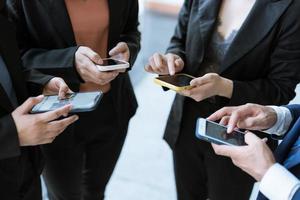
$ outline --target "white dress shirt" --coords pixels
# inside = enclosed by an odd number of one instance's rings
[[[300,187],[300,183],[299,179],[290,172],[284,167],[277,163],[270,168],[264,176],[260,183],[259,189],[265,196],[271,200],[291,200],[296,192]],[[275,125],[271,128],[264,132],[271,134],[275,134],[280,136],[285,134],[287,132],[292,121],[293,120],[291,112],[285,107],[283,107],[269,106],[274,109],[277,115],[277,121]]]

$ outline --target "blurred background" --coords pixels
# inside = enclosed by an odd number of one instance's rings
[[[139,104],[139,108],[135,116],[131,121],[127,138],[120,158],[106,192],[106,200],[176,200],[175,185],[171,150],[162,139],[169,111],[175,94],[171,91],[163,92],[161,88],[153,83],[154,75],[148,74],[144,71],[144,67],[151,55],[156,52],[164,53],[167,47],[174,30],[177,20],[177,15],[184,0],[140,0],[140,30],[142,33],[142,48],[137,60],[130,74],[131,78]],[[300,96],[298,95],[294,101],[300,102]],[[44,187],[44,199],[47,200],[46,192]],[[296,91],[300,91],[299,87]]]

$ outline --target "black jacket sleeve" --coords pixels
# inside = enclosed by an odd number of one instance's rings
[[[7,11],[9,19],[16,25],[18,42],[22,57],[23,64],[26,68],[26,72],[30,82],[35,82],[40,80],[45,81],[45,79],[38,79],[41,77],[40,74],[36,76],[29,76],[37,73],[37,70],[45,74],[56,76],[63,78],[67,83],[74,84],[78,84],[83,82],[76,69],[74,63],[75,57],[75,53],[79,47],[77,46],[61,49],[51,49],[53,50],[38,48],[34,47],[29,35],[28,29],[24,19],[26,18],[23,12],[21,0],[12,0],[7,2]]]
[[[185,45],[186,43],[187,31],[190,18],[191,7],[193,2],[193,0],[185,0],[184,5],[183,5],[179,14],[177,26],[176,26],[174,34],[171,39],[169,46],[167,50],[167,53],[172,53],[178,55],[186,64],[186,49]]]
[[[283,16],[278,33],[277,42],[274,46],[274,49],[270,57],[270,60],[268,76],[264,78],[251,81],[234,81],[234,86],[233,95],[228,105],[238,105],[248,103],[257,103],[266,105],[269,104],[274,104],[279,105],[288,104],[290,100],[294,98],[295,94],[294,90],[300,79],[300,23],[298,18],[297,18],[291,13],[296,12],[297,7],[293,7],[293,10],[291,10]]]
[[[0,160],[12,157],[16,157],[20,155],[21,151],[20,152],[20,148],[17,130],[13,119],[11,115],[5,115],[0,118]]]
[[[132,67],[136,59],[140,49],[140,45],[141,35],[138,29],[139,23],[138,18],[139,9],[138,0],[133,0],[131,5],[130,6],[130,13],[128,18],[127,23],[125,26],[125,30],[123,32],[120,37],[120,41],[126,42],[130,50],[130,57],[129,61]]]

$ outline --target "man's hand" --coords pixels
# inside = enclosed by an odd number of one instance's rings
[[[63,116],[67,116],[71,109],[70,105],[64,107],[57,110],[41,114],[29,114],[33,107],[39,103],[43,100],[43,96],[39,96],[34,98],[30,98],[26,101],[13,112],[12,115],[17,128],[20,146],[32,146],[50,143],[71,124],[78,120],[78,116],[75,115],[59,120],[58,119]]]
[[[193,79],[190,84],[194,88],[188,89],[180,92],[178,93],[182,95],[193,99],[198,102],[216,95],[225,97],[230,98],[231,98],[233,89],[233,82],[230,80],[222,77],[217,74],[213,73],[209,73],[205,75],[204,76]]]
[[[65,82],[62,78],[54,77],[56,78],[51,79],[44,88],[43,93],[43,94],[48,95],[54,95],[58,94],[60,99],[62,99],[66,98],[66,95],[70,93],[73,93]]]
[[[149,58],[149,63],[145,66],[145,70],[148,72],[153,73],[160,75],[173,75],[183,70],[184,66],[184,61],[177,55],[169,53],[165,55],[160,55],[162,54],[155,53],[154,55]]]
[[[113,80],[119,75],[119,71],[105,72],[100,72],[97,67],[96,65],[100,65],[103,64],[103,61],[99,55],[91,49],[87,47],[79,47],[76,53],[75,54],[75,63],[78,74],[79,73],[83,80],[89,83],[94,83],[100,85],[105,85],[109,83]]]
[[[218,145],[212,144],[214,150],[216,154],[224,156],[231,158],[234,164],[250,175],[258,181],[260,181],[271,166],[275,164],[275,159],[271,151],[265,142],[268,140],[264,139],[262,140],[252,133],[248,132],[245,136],[245,142],[249,145],[245,146],[239,146],[241,147],[236,146]]]
[[[236,128],[246,129],[251,130],[265,130],[271,128],[275,124],[277,120],[277,116],[276,112],[272,108],[255,104],[246,104],[246,105],[235,107],[226,107],[216,112],[206,119],[213,121],[221,120],[221,124],[228,124],[228,133],[230,133]]]

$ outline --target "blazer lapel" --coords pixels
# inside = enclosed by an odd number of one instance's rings
[[[71,22],[70,17],[69,17],[65,2],[64,0],[41,0],[41,2],[49,13],[49,15],[55,28],[57,32],[61,37],[69,46],[72,45],[76,44],[76,42]]]
[[[241,58],[248,52],[258,44],[269,32],[284,12],[288,7],[293,0],[257,0],[252,10],[246,20],[242,26],[225,56],[223,63],[221,66],[221,72],[225,71],[229,67]]]
[[[212,33],[213,32],[216,25],[222,1],[220,0],[204,0],[200,1],[195,1],[192,3],[198,3],[198,9],[194,12],[197,12],[194,17],[190,18],[190,22],[189,22],[191,27],[194,27],[194,30],[192,34],[190,34],[187,45],[192,46],[191,52],[187,52],[192,55],[196,54],[199,59],[198,58],[197,63],[191,63],[191,66],[195,66],[192,70],[191,74],[197,73],[199,70],[198,66],[202,63],[205,53],[205,51],[210,41]],[[197,44],[198,42],[195,44],[196,41],[199,41],[199,37],[201,43]],[[195,7],[197,6],[192,6]]]

